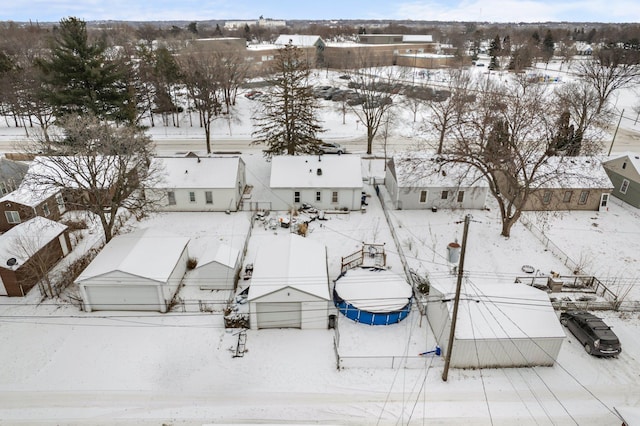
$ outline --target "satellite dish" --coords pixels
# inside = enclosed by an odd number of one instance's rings
[[[17,259],[15,258],[9,258],[6,263],[9,267],[16,265],[17,263]]]

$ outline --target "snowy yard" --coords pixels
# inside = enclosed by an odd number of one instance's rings
[[[589,356],[570,333],[564,342],[554,367],[470,370],[451,369],[447,383],[442,381],[443,358],[431,355],[418,358],[417,354],[434,349],[436,342],[426,318],[413,309],[406,320],[391,326],[368,326],[338,317],[339,349],[345,369],[336,369],[335,330],[248,330],[245,356],[233,358],[240,330],[225,330],[222,311],[232,294],[222,291],[206,291],[187,284],[178,295],[185,300],[208,300],[215,308],[208,312],[135,313],[81,312],[76,306],[51,300],[41,303],[35,291],[23,299],[0,298],[0,402],[0,424],[58,424],[101,425],[114,424],[301,423],[355,425],[439,424],[500,425],[620,425],[612,407],[640,405],[640,314],[608,311],[600,314],[621,338],[623,351],[619,358],[601,359]],[[461,239],[464,216],[472,214],[465,264],[466,278],[475,284],[498,283],[511,286],[515,277],[523,275],[522,265],[530,265],[542,274],[574,272],[518,222],[508,240],[500,236],[499,214],[488,200],[488,210],[389,211],[400,244],[397,248],[373,187],[366,183],[364,190],[369,194],[367,211],[328,215],[326,221],[311,221],[308,237],[327,245],[329,279],[338,278],[341,258],[361,249],[363,243],[383,243],[392,272],[402,273],[400,250],[416,273],[440,280],[452,279],[451,267],[446,260],[446,244]],[[613,202],[607,212],[577,212],[554,214],[526,214],[555,244],[587,272],[603,278],[618,278],[619,290],[630,300],[640,300],[638,253],[640,229],[638,210]],[[254,261],[258,249],[271,239],[287,236],[288,228],[269,229],[246,212],[231,213],[170,213],[151,216],[135,227],[157,227],[191,238],[188,251],[196,259],[210,242],[222,242],[240,249],[251,230],[243,266]],[[269,164],[256,149],[243,153],[253,201],[268,200]],[[328,107],[323,119],[329,131],[322,137],[336,141],[361,139],[365,131],[351,114],[343,125],[341,113]],[[213,139],[250,139],[250,101],[239,96],[239,122],[215,121]],[[150,129],[155,139],[188,139],[196,151],[204,148],[201,129],[187,127]],[[384,176],[383,160],[363,161],[364,176]],[[407,115],[394,133],[397,140],[415,134],[415,126]],[[618,96],[618,108],[636,101],[631,90]],[[0,139],[15,138],[22,129],[1,128]],[[73,254],[90,246],[97,236],[92,233]],[[640,127],[625,119],[620,126],[629,131]]]

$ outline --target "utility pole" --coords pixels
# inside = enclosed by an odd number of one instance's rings
[[[611,144],[607,156],[611,155],[611,153],[615,140],[621,121],[623,117],[624,113],[625,110],[623,109],[620,115],[620,117],[615,130]]]
[[[459,265],[453,311],[452,316],[451,326],[448,343],[445,355],[445,364],[442,376],[443,381],[447,381],[450,362],[455,332],[460,295],[463,276],[464,262],[467,243],[468,230],[471,218],[469,213],[465,218],[462,243],[461,254]]]

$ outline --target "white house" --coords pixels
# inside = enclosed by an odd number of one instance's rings
[[[443,164],[437,161],[435,156],[414,153],[410,156],[395,156],[390,159],[387,164],[385,179],[385,186],[391,198],[393,206],[397,209],[421,209],[444,208],[482,209],[485,205],[488,192],[488,184],[479,174],[472,169],[459,164]]]
[[[154,182],[148,190],[154,196],[161,199],[159,209],[166,211],[235,211],[239,209],[246,184],[245,171],[245,162],[239,157],[207,157],[189,156],[187,157],[156,157],[152,162],[151,167],[156,168],[163,173],[163,178],[158,182]]]
[[[311,329],[326,328],[328,324],[328,312],[330,300],[326,247],[321,243],[293,234],[274,236],[260,248],[256,255],[248,296],[251,329],[278,328],[290,328]]]
[[[360,157],[353,155],[302,155],[298,156],[277,156],[272,158],[271,165],[270,187],[272,195],[271,202],[271,210],[287,210],[299,206],[303,203],[307,203],[321,210],[337,210],[341,209],[358,210],[361,205],[363,182]]]
[[[466,281],[462,286],[450,366],[460,368],[475,368],[549,366],[553,365],[557,358],[563,341],[566,336],[564,331],[546,293],[524,284],[474,284]],[[444,283],[431,282],[429,301],[426,308],[428,320],[445,357],[450,333],[455,292],[455,285],[453,281]]]
[[[215,242],[211,244],[208,244],[203,253],[198,259],[197,266],[188,273],[186,280],[189,285],[195,285],[201,289],[224,290],[234,290],[240,266],[240,250],[223,243]]]
[[[75,281],[79,288],[83,299],[85,310],[89,312],[97,310],[136,311],[153,311],[166,312],[179,286],[187,268],[189,238],[178,236],[156,229],[141,229],[128,234],[118,235],[110,241],[78,277]]]

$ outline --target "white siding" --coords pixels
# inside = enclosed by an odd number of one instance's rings
[[[185,211],[237,211],[237,209],[240,198],[239,190],[236,188],[226,188],[222,189],[216,188],[181,188],[179,189],[155,190],[155,193],[161,197],[159,209],[165,211],[172,211],[176,212]],[[175,195],[176,205],[169,205],[166,193],[169,191],[173,191]],[[212,192],[213,204],[207,204],[205,194],[206,190]],[[190,192],[194,192],[195,196],[195,202],[190,202]]]
[[[287,303],[291,306],[296,305],[300,310],[300,328],[305,329],[322,329],[327,327],[328,323],[328,316],[329,302],[310,294],[287,287],[280,290],[261,297],[250,302],[250,319],[251,329],[266,328],[261,326],[260,314],[261,310],[258,305],[266,304],[269,305]],[[288,315],[283,313],[284,316]]]
[[[321,210],[337,210],[345,207],[349,210],[360,210],[360,200],[362,189],[307,188],[301,189],[292,188],[290,189],[272,189],[272,202],[271,206],[272,210],[287,210],[295,206],[296,207],[306,202]],[[294,192],[300,191],[300,203],[294,203]],[[332,192],[338,191],[338,203],[332,203]],[[321,191],[321,201],[316,201],[316,192]]]

